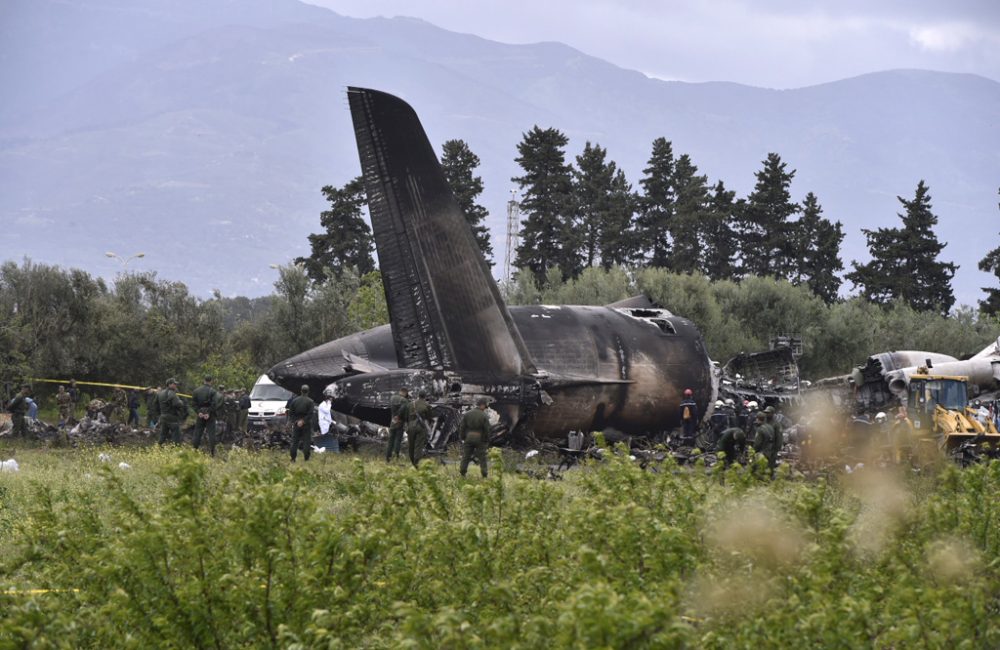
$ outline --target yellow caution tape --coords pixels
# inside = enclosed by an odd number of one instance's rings
[[[22,590],[12,589],[6,590],[2,593],[9,595],[35,595],[53,593],[79,593],[79,589],[73,588],[75,589],[32,589]]]
[[[146,390],[154,387],[148,386],[136,386],[123,384],[100,382],[76,381],[77,385],[97,386],[115,388],[122,388],[138,390]],[[53,383],[58,384],[64,384],[69,385],[70,381],[66,380],[36,378],[28,378],[29,382]],[[185,397],[191,397],[191,394],[178,393],[178,395]]]

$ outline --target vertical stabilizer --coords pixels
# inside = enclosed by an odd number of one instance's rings
[[[442,168],[415,112],[405,101],[383,92],[352,87],[347,90],[368,198],[372,224],[399,365],[406,368],[445,369],[482,372],[508,376],[535,373],[534,366],[466,220],[444,176]]]

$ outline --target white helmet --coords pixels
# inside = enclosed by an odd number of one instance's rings
[[[884,412],[880,412],[876,414],[875,418],[875,422],[878,423],[883,423],[887,420],[887,416]]]
[[[722,400],[717,400],[715,403],[715,408],[720,408],[724,406],[724,404]]]
[[[757,402],[755,401],[750,401],[748,405],[747,404],[748,409],[753,410],[757,410],[759,406]]]
[[[731,398],[729,398],[725,400],[725,405],[728,406],[734,406],[735,404],[734,400]]]

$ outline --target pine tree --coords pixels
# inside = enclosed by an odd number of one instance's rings
[[[524,216],[515,263],[518,268],[530,268],[540,283],[545,280],[547,268],[559,267],[566,276],[575,277],[582,269],[582,257],[579,252],[579,238],[573,214],[571,166],[565,163],[564,148],[569,141],[564,134],[554,128],[542,129],[535,125],[517,146],[519,155],[516,161],[525,172],[522,176],[512,178],[521,188],[523,195],[520,208]]]
[[[644,256],[649,266],[658,267],[667,267],[670,261],[671,249],[670,227],[674,211],[674,193],[673,189],[674,163],[672,143],[661,137],[653,141],[651,156],[644,171],[644,176],[640,182],[643,192],[639,199],[639,216],[637,222],[636,233],[640,248],[639,253]]]
[[[361,214],[367,200],[362,177],[357,177],[341,187],[325,186],[321,190],[331,207],[320,214],[320,224],[324,232],[307,236],[311,247],[310,257],[298,257],[295,262],[303,264],[311,280],[318,283],[325,280],[328,272],[338,273],[353,266],[361,276],[376,269],[372,255],[373,241],[371,230]]]
[[[712,189],[708,202],[708,209],[702,230],[702,260],[701,271],[712,280],[734,280],[738,277],[737,258],[739,251],[738,241],[733,226],[739,207],[743,204],[734,202],[735,192],[726,190],[724,184],[720,179]]]
[[[794,225],[794,237],[796,245],[796,257],[791,277],[793,284],[805,284],[828,304],[835,302],[842,281],[838,274],[844,267],[839,253],[844,236],[841,222],[832,223],[822,216],[822,209],[816,196],[811,192],[806,195],[802,205],[802,216]]]
[[[634,226],[635,207],[637,199],[623,171],[619,168],[612,179],[608,210],[600,247],[601,264],[606,270],[614,266],[626,266],[635,260],[636,240]]]
[[[587,141],[583,152],[576,158],[577,168],[573,171],[575,204],[583,243],[584,265],[590,267],[599,264],[605,268],[628,263],[631,259],[634,240],[632,223],[634,207],[634,197],[629,183],[614,161],[606,161],[606,150]]]
[[[611,192],[611,188],[616,169],[615,162],[606,162],[606,150],[598,145],[592,145],[588,140],[583,151],[576,159],[576,167],[573,171],[573,188],[583,246],[584,266],[591,267],[598,263],[601,244],[609,217]]]
[[[979,302],[980,309],[983,313],[995,316],[1000,314],[1000,289],[996,288],[983,287],[983,291],[987,293],[987,298]],[[1000,280],[1000,246],[989,252],[978,264],[979,271],[991,273]]]
[[[955,302],[950,282],[957,268],[956,264],[939,261],[938,256],[947,245],[939,242],[932,229],[939,221],[932,212],[928,188],[921,179],[912,200],[897,197],[905,210],[905,214],[899,214],[903,224],[901,228],[880,228],[876,230],[863,229],[872,259],[866,265],[853,262],[854,270],[845,277],[855,285],[862,287],[862,295],[869,301],[881,304],[900,298],[917,310],[947,313]]]
[[[708,217],[708,198],[707,178],[703,175],[697,175],[697,168],[685,153],[676,160],[672,181],[674,198],[673,208],[674,212],[669,228],[672,238],[673,249],[669,265],[672,270],[683,273],[692,273],[702,268],[701,232]]]
[[[446,178],[486,260],[492,265],[493,251],[485,221],[489,214],[487,209],[475,201],[483,191],[482,177],[473,174],[480,164],[480,159],[469,147],[465,140],[453,139],[445,142],[442,148],[441,165]]]
[[[799,206],[790,200],[790,185],[796,171],[786,171],[787,166],[776,153],[769,153],[766,160],[762,161],[764,168],[754,174],[757,180],[754,191],[748,196],[742,216],[741,230],[743,267],[743,274],[784,278],[789,277],[794,257],[794,245],[789,218],[799,211]]]

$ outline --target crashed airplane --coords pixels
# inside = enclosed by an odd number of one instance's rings
[[[967,378],[970,392],[976,397],[998,390],[1000,386],[1000,339],[970,358],[963,360],[945,354],[922,351],[901,351],[883,352],[869,356],[863,365],[859,365],[850,374],[819,380],[813,387],[818,390],[836,389],[840,386],[851,394],[842,401],[852,401],[857,407],[867,411],[883,410],[906,402],[911,377],[916,374],[932,373],[936,375]]]
[[[430,443],[436,447],[446,444],[461,411],[487,396],[506,434],[557,440],[572,430],[588,432],[613,429],[628,435],[649,435],[679,427],[679,406],[685,389],[691,389],[702,414],[716,398],[720,378],[707,353],[702,336],[693,323],[639,297],[607,306],[506,306],[414,110],[398,97],[374,90],[349,87],[348,94],[390,320],[390,324],[335,340],[278,363],[267,373],[273,381],[293,391],[308,383],[314,395],[329,394],[335,410],[371,422],[389,424],[389,399],[402,387],[427,391],[438,421]]]

